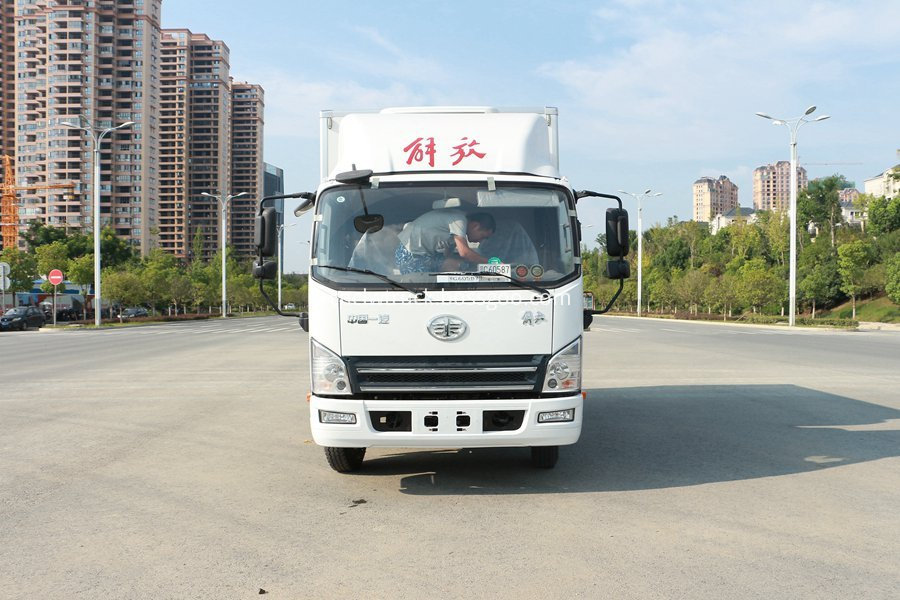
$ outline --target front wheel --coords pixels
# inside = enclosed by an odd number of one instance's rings
[[[533,446],[531,449],[531,457],[532,465],[536,468],[550,469],[554,467],[558,461],[559,451],[559,446]]]
[[[366,448],[350,448],[324,447],[327,460],[332,469],[340,473],[354,472],[360,469],[366,452]]]

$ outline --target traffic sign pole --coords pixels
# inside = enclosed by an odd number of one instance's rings
[[[53,324],[56,325],[57,313],[57,286],[62,283],[63,283],[64,279],[63,273],[58,269],[52,269],[48,275],[47,278],[50,283],[54,285],[53,306]]]
[[[10,265],[6,262],[0,262],[0,291],[2,291],[2,305],[0,305],[0,313],[5,313],[6,307],[6,290],[9,285],[9,281],[7,278],[10,272]]]

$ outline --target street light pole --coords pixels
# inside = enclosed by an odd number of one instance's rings
[[[637,316],[641,317],[642,309],[642,199],[646,197],[655,197],[663,195],[660,192],[652,193],[650,189],[646,189],[643,193],[637,194],[621,190],[617,193],[625,194],[631,196],[637,201],[638,207],[637,235],[638,247],[638,255],[637,259],[638,269],[637,292]]]
[[[100,143],[106,135],[114,131],[135,125],[134,121],[128,121],[117,126],[102,130],[98,135],[93,127],[85,127],[73,125],[69,123],[60,123],[66,127],[81,130],[88,134],[93,143],[93,202],[92,213],[94,262],[94,302],[95,326],[100,328],[102,308],[101,285],[101,255],[100,232],[101,228],[100,209]]]
[[[785,125],[790,131],[790,160],[791,164],[789,217],[790,221],[789,280],[789,327],[795,327],[796,303],[796,265],[797,261],[796,250],[797,228],[797,198],[798,176],[797,138],[800,126],[805,123],[822,121],[831,118],[827,115],[823,115],[811,120],[805,119],[816,110],[816,106],[810,106],[805,112],[803,116],[792,119],[776,119],[764,113],[757,112],[756,115],[769,120],[775,125]]]
[[[248,195],[246,191],[235,195],[216,195],[205,192],[201,192],[201,196],[209,197],[215,199],[220,203],[221,209],[220,243],[222,280],[221,291],[222,289],[221,312],[222,318],[227,318],[227,299],[226,266],[226,228],[227,206],[232,199]]]
[[[292,227],[296,225],[296,222],[289,225],[282,223],[278,225],[278,248],[277,252],[278,258],[278,279],[277,283],[278,291],[278,301],[277,303],[279,310],[283,310],[282,295],[282,284],[283,262],[283,235],[285,227]]]

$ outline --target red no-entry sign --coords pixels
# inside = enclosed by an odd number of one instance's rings
[[[48,275],[48,281],[53,285],[58,285],[62,283],[64,279],[63,274],[59,269],[52,269]]]

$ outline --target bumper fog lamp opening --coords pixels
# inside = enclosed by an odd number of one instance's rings
[[[356,424],[357,422],[356,414],[352,413],[344,413],[319,410],[320,423],[333,424]]]
[[[544,412],[539,413],[538,418],[538,423],[569,422],[574,421],[575,408],[569,409]]]

